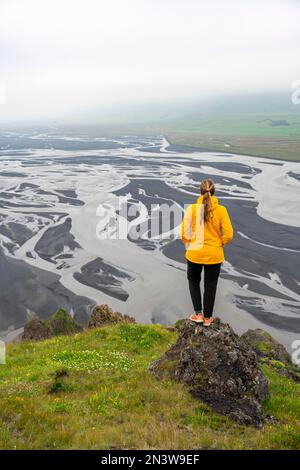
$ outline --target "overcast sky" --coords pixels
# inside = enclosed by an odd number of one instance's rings
[[[0,96],[6,86],[6,104],[0,104],[0,120],[50,118],[66,118],[74,113],[86,114],[91,107],[127,102],[138,103],[186,97],[205,98],[226,93],[240,92],[289,90],[293,81],[300,79],[300,1],[294,0],[0,0]]]

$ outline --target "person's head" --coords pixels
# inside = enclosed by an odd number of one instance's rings
[[[200,187],[200,192],[203,197],[204,213],[204,220],[206,223],[209,219],[212,213],[212,207],[211,198],[215,193],[215,185],[214,181],[210,179],[206,179],[201,182]]]

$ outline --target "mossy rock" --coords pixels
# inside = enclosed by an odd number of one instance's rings
[[[134,318],[127,315],[123,315],[119,312],[115,312],[106,304],[101,304],[103,305],[98,305],[93,308],[88,326],[90,328],[100,327],[105,326],[110,324],[123,323],[134,323],[136,322]]]
[[[179,331],[182,325],[184,324],[185,320],[186,319],[179,319],[179,321],[178,319],[174,325],[174,328]]]
[[[280,373],[297,382],[300,382],[300,369],[292,363],[291,357],[287,350],[268,333],[261,329],[257,329],[253,330],[249,330],[242,335],[241,338],[249,346],[253,349],[260,361],[265,363],[276,369]]]
[[[37,317],[34,317],[28,321],[25,325],[24,330],[22,337],[22,340],[35,341],[43,340],[46,339],[50,338],[53,334],[51,328],[42,320]]]
[[[291,358],[284,346],[277,342],[270,334],[265,331],[261,329],[257,329],[253,330],[249,330],[240,337],[249,345],[253,348],[258,357],[267,357],[271,360],[279,361],[287,365],[291,364]]]
[[[268,362],[273,366],[278,369],[283,369],[285,368],[285,364],[283,362],[275,360],[276,359],[273,359]]]
[[[70,387],[66,384],[65,380],[69,375],[69,373],[67,369],[58,369],[54,374],[54,378],[47,391],[51,394],[57,394],[61,392],[66,392],[70,390]]]
[[[268,381],[261,369],[257,358],[252,348],[236,334],[230,326],[217,319],[210,328],[206,328],[189,320],[185,320],[180,327],[177,341],[157,360],[150,365],[149,369],[157,379],[164,379],[173,380],[185,384],[192,396],[211,406],[217,412],[228,416],[243,425],[253,425],[259,427],[267,420],[261,404],[269,397],[269,390]]]
[[[160,359],[157,361],[153,362],[150,366],[149,371],[154,372],[155,370],[155,375],[157,379],[162,380],[164,379],[169,380],[174,380],[175,378],[175,374],[177,362],[177,360],[171,360],[168,358],[164,359]]]
[[[67,335],[77,333],[83,330],[83,327],[77,323],[67,311],[63,309],[60,309],[55,313],[46,321],[46,325],[50,328],[53,336],[62,335]]]

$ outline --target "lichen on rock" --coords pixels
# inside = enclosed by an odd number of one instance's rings
[[[36,317],[33,317],[25,324],[23,334],[21,339],[31,341],[36,340],[42,340],[50,338],[52,336],[52,332],[48,325],[42,320],[35,316]]]
[[[77,333],[83,330],[83,327],[77,323],[71,315],[65,310],[61,308],[50,317],[46,322],[52,332],[54,336],[59,335],[65,335]]]
[[[279,373],[298,383],[300,382],[300,369],[293,363],[290,355],[283,345],[278,342],[267,332],[261,329],[256,329],[252,330],[247,330],[241,337],[254,351],[260,361],[267,364],[275,369]]]
[[[183,383],[187,385],[191,394],[210,405],[215,411],[227,415],[242,424],[250,424],[258,426],[266,420],[261,404],[268,396],[268,382],[259,365],[256,355],[250,346],[233,331],[230,325],[221,323],[217,318],[215,323],[208,328],[187,320],[181,326],[177,342],[159,359],[150,365],[150,371],[159,379],[172,379]]]
[[[124,323],[135,323],[135,319],[127,315],[124,315],[118,312],[114,312],[107,304],[101,304],[103,305],[98,305],[93,308],[89,322],[88,327],[90,328],[101,327],[109,324]]]
[[[52,315],[46,320],[43,320],[37,317],[34,317],[25,324],[24,331],[22,336],[22,340],[38,341],[50,338],[54,336],[61,335],[70,335],[82,331],[83,327],[75,321],[72,317],[65,309],[60,309]]]

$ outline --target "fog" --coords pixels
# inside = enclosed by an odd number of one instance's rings
[[[91,109],[107,109],[126,103],[136,105],[167,100],[174,100],[195,98],[199,100],[214,96],[239,93],[287,91],[300,76],[299,57],[300,33],[300,2],[285,0],[158,0],[0,0],[0,122],[44,119],[69,120],[75,115],[87,120]]]

